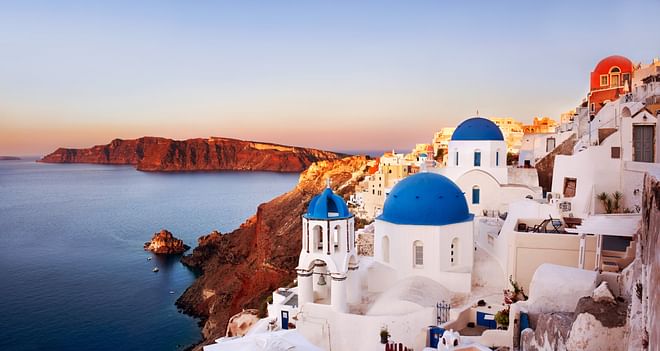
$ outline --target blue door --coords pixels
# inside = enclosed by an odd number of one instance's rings
[[[428,344],[427,346],[431,348],[436,349],[440,338],[441,338],[445,330],[442,328],[435,326],[431,326],[428,331],[429,335],[428,340]]]
[[[483,312],[477,312],[477,325],[489,328],[490,329],[496,329],[497,325],[494,319],[494,315],[492,314],[487,313]]]
[[[288,328],[289,316],[289,312],[284,310],[281,311],[282,329],[287,330]]]

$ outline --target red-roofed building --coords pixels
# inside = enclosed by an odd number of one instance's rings
[[[605,58],[599,62],[591,73],[590,86],[590,91],[588,95],[590,111],[590,115],[593,116],[599,111],[606,102],[615,100],[621,95],[631,90],[630,84],[631,84],[633,69],[633,63],[627,58],[622,56],[614,55]]]

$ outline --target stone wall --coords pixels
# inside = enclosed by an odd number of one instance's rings
[[[640,256],[642,265],[640,281],[642,293],[642,318],[646,331],[649,350],[660,350],[660,297],[660,182],[660,175],[651,175],[647,174],[644,183],[642,210],[642,222],[640,230],[639,241]],[[637,298],[637,291],[633,291],[633,298]]]
[[[576,135],[573,135],[558,146],[551,152],[536,163],[535,167],[538,173],[539,180],[539,184],[545,192],[551,191],[554,166],[555,156],[560,155],[573,155],[573,149],[577,141]]]

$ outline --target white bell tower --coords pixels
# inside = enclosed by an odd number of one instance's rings
[[[354,216],[350,213],[344,199],[333,193],[328,182],[326,189],[310,201],[307,212],[302,217],[302,246],[297,270],[298,276],[298,292],[299,303],[301,307],[306,303],[329,303],[336,310],[342,312],[348,312],[348,303],[356,303],[360,301],[358,278],[354,272],[358,267],[357,253],[355,243]]]

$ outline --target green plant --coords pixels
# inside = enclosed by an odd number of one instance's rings
[[[509,322],[509,305],[502,310],[499,311],[495,314],[494,319],[498,326],[499,327],[506,330],[508,328]]]
[[[623,196],[622,192],[616,191],[612,194],[613,203],[612,208],[613,212],[618,213],[622,212],[621,211],[621,204]]]
[[[504,303],[509,305],[518,301],[523,301],[528,299],[528,297],[525,293],[523,288],[515,281],[514,281],[510,275],[509,281],[513,289],[512,290],[508,289],[504,289]]]

